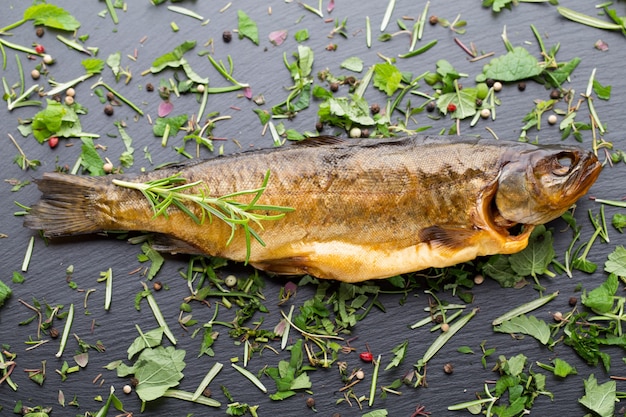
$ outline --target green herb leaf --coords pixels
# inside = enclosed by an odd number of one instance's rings
[[[249,17],[246,13],[241,10],[238,10],[238,26],[239,38],[247,37],[254,43],[257,45],[259,44],[258,28],[256,22]]]
[[[82,143],[81,150],[81,165],[84,169],[88,171],[90,175],[95,176],[101,176],[106,174],[103,168],[104,162],[98,153],[91,138],[81,138]]]
[[[374,410],[366,413],[361,416],[363,417],[387,417],[388,415],[388,411],[385,409],[381,409],[379,410]]]
[[[307,29],[300,29],[302,30],[298,30],[294,35],[295,40],[299,43],[302,42],[303,42],[309,39],[309,33]]]
[[[474,354],[474,351],[468,346],[461,346],[456,350],[460,353],[467,354]]]
[[[47,100],[47,108],[34,115],[32,122],[32,129],[34,137],[40,144],[52,136],[69,137],[77,137],[81,135],[82,129],[78,114],[71,107],[53,100]]]
[[[159,137],[163,137],[166,131],[167,126],[169,126],[169,134],[172,136],[176,136],[176,135],[183,125],[187,122],[188,118],[188,114],[182,114],[182,115],[170,117],[161,117],[157,118],[153,127],[153,131],[154,135]]]
[[[494,331],[499,332],[512,334],[517,333],[525,334],[533,337],[545,345],[547,344],[550,338],[550,327],[542,320],[540,320],[533,316],[520,315],[503,322],[501,325],[494,327]]]
[[[617,277],[615,274],[610,274],[607,278],[605,282],[587,294],[586,290],[582,295],[581,300],[584,305],[590,308],[595,312],[601,314],[609,312],[613,308],[615,295],[619,285]]]
[[[374,67],[374,76],[373,80],[374,86],[385,92],[389,96],[393,95],[400,86],[402,79],[402,74],[396,66],[390,63],[386,62],[377,64]]]
[[[490,257],[488,261],[482,266],[482,273],[487,276],[493,279],[500,284],[501,287],[506,288],[510,288],[515,287],[517,283],[525,278],[516,273],[512,268],[508,256],[498,254]]]
[[[52,28],[68,31],[75,31],[80,27],[80,23],[71,14],[60,7],[50,4],[38,4],[31,6],[25,10],[23,17],[24,20],[33,20],[33,25],[41,25]]]
[[[6,301],[11,297],[12,291],[7,285],[0,280],[0,307],[2,307]]]
[[[626,248],[623,246],[617,246],[613,252],[608,255],[608,259],[605,263],[605,271],[622,277],[626,277]]]
[[[512,255],[509,258],[511,264],[511,268],[518,274],[524,276],[531,276],[535,277],[545,273],[549,264],[551,263],[555,256],[555,252],[553,246],[553,242],[552,233],[546,229],[544,225],[540,225],[535,227],[530,237],[528,246],[522,251]]]
[[[393,367],[396,367],[400,365],[404,359],[407,351],[409,340],[405,340],[404,342],[394,347],[391,351],[394,353],[394,357],[390,363],[386,366],[385,371]]]
[[[363,68],[363,61],[361,58],[357,57],[350,57],[343,61],[340,66],[345,69],[355,72],[362,72]]]
[[[150,69],[152,73],[156,73],[160,71],[169,66],[172,67],[176,67],[180,66],[180,61],[183,57],[184,53],[194,48],[196,44],[196,41],[186,41],[174,48],[174,50],[163,55],[154,60]]]
[[[164,262],[163,256],[157,251],[147,242],[142,244],[141,251],[142,249],[143,254],[137,255],[139,262],[143,262],[150,261],[151,263],[150,267],[147,274],[147,279],[152,280],[160,270]]]
[[[616,395],[616,381],[609,381],[603,384],[598,385],[595,375],[591,374],[588,379],[584,380],[585,391],[585,395],[577,401],[581,404],[601,417],[610,417],[614,416],[615,404],[617,400]]]
[[[626,214],[617,213],[613,215],[612,220],[612,225],[621,233],[623,233],[622,229],[626,227]]]
[[[162,337],[164,333],[164,328],[160,327],[152,330],[146,333],[142,333],[142,332],[138,325],[136,325],[139,335],[127,349],[128,357],[129,361],[136,354],[140,352],[146,348],[151,348],[161,345]]]
[[[556,358],[552,361],[554,365],[554,375],[561,377],[565,377],[569,375],[573,375],[577,374],[576,368],[572,366],[567,362],[559,358]]]
[[[185,351],[171,346],[166,347],[158,346],[159,347],[145,349],[143,350],[132,367],[121,364],[117,369],[118,376],[123,377],[133,373],[138,382],[136,388],[136,392],[142,401],[151,401],[161,397],[169,388],[177,386],[184,375],[181,371],[185,368]]]
[[[505,82],[510,82],[517,81],[533,77],[539,75],[543,70],[536,58],[532,55],[523,47],[515,47],[512,51],[502,56],[494,58],[483,68],[483,72],[486,78],[490,78]]]

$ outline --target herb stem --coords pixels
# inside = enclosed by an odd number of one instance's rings
[[[156,320],[160,327],[163,327],[164,333],[173,345],[176,345],[177,341],[175,337],[171,331],[160,310],[153,295],[145,283],[141,282],[144,288],[144,293],[143,295],[146,299],[151,309]]]
[[[140,115],[143,116],[144,114],[145,113],[129,100],[119,93],[117,91],[107,84],[100,79],[100,80],[91,87],[91,89],[93,89],[99,86],[101,86],[109,91],[113,94],[120,100],[129,106],[136,112]]]
[[[497,326],[510,319],[532,311],[546,304],[554,299],[560,293],[557,291],[549,295],[544,296],[527,303],[521,305],[507,312],[493,320],[492,323],[493,326]]]
[[[379,355],[377,359],[374,363],[374,367],[372,375],[372,379],[370,388],[369,397],[368,403],[369,407],[372,407],[374,403],[376,391],[378,375],[381,361],[381,355]]]
[[[111,0],[105,0],[106,6],[109,13],[114,24],[118,24],[119,22],[119,20],[113,4]]]
[[[191,397],[191,401],[195,401],[199,398],[210,383],[217,375],[223,368],[223,364],[219,362],[216,362],[203,379],[196,390]]]

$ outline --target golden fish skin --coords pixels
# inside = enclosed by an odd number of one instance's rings
[[[388,277],[431,267],[446,267],[484,255],[516,253],[526,247],[533,225],[545,223],[559,216],[588,191],[602,168],[594,154],[572,146],[538,146],[525,143],[443,137],[412,136],[398,139],[337,140],[331,137],[326,144],[299,144],[276,149],[247,152],[213,159],[180,168],[168,169],[134,177],[124,176],[125,181],[143,182],[179,173],[190,182],[201,180],[213,197],[259,187],[267,170],[272,171],[269,183],[259,203],[295,208],[281,220],[264,222],[259,233],[266,247],[253,240],[249,262],[257,268],[279,274],[306,274],[349,282]],[[241,261],[246,258],[245,236],[240,229],[229,246],[225,245],[232,229],[218,219],[199,225],[179,209],[171,208],[167,217],[155,217],[147,200],[140,192],[111,184],[114,176],[94,178],[48,173],[37,184],[44,195],[25,218],[25,226],[44,231],[45,236],[61,236],[111,230],[135,230],[155,232],[174,238],[169,249],[177,252],[200,253]],[[509,233],[511,227],[524,225],[522,234]]]

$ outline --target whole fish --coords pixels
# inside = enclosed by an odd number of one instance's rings
[[[179,174],[189,182],[199,181],[216,197],[239,191],[258,188],[269,169],[272,175],[258,204],[295,208],[279,220],[264,222],[258,232],[266,246],[253,240],[248,261],[256,268],[278,274],[310,274],[318,277],[350,282],[387,277],[428,268],[450,266],[485,255],[515,253],[525,248],[534,225],[546,223],[558,217],[589,190],[601,171],[601,165],[592,153],[573,146],[538,146],[521,142],[425,136],[412,136],[396,139],[341,140],[333,138],[274,149],[245,152],[137,176],[122,176],[127,181],[144,182]],[[165,216],[155,216],[151,204],[141,192],[112,184],[114,176],[86,177],[47,172],[37,183],[44,196],[25,217],[25,226],[43,231],[49,237],[118,230],[156,232],[168,238],[161,248],[180,253],[201,253],[243,262],[247,254],[244,231],[238,228],[228,245],[232,227],[216,219],[199,224],[181,209],[171,206]],[[200,217],[201,211],[189,206],[189,210]]]

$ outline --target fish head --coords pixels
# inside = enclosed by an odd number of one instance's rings
[[[513,223],[533,225],[544,224],[560,216],[589,190],[600,174],[601,165],[594,154],[577,147],[567,146],[544,146],[518,151],[506,157],[508,162],[503,165],[498,181],[495,202],[499,214],[508,221]]]

